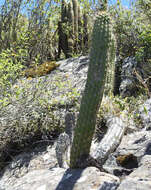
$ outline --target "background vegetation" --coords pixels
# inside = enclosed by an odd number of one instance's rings
[[[5,0],[0,7],[0,85],[4,86],[13,81],[20,75],[20,71],[24,68],[32,66],[36,64],[41,64],[49,60],[56,60],[62,58],[75,56],[88,53],[91,40],[90,38],[93,24],[93,19],[95,16],[99,1],[91,0],[73,0],[72,2],[74,6],[71,6],[71,1],[55,0],[31,0],[33,1],[25,0]],[[150,69],[151,61],[151,0],[137,0],[132,2],[130,7],[124,7],[121,2],[118,0],[112,6],[109,0],[109,12],[115,23],[115,30],[117,42],[117,51],[116,53],[121,60],[128,56],[137,56],[138,61],[146,65],[146,73]],[[63,39],[68,38],[66,43],[65,40],[62,46],[60,43],[60,37],[59,24],[60,22],[63,32]],[[69,13],[70,20],[66,17]],[[71,47],[65,48],[66,44]],[[73,15],[78,17],[72,19]],[[75,5],[78,7],[75,11]],[[72,26],[71,22],[75,22]],[[79,13],[76,15],[76,11]]]

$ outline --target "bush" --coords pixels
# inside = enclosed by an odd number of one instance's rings
[[[139,45],[138,49],[136,53],[136,58],[137,56],[138,60],[144,61],[144,62],[149,60],[150,58],[151,60],[151,25],[146,26],[148,27],[144,26],[143,29],[139,35]]]
[[[130,56],[141,56],[145,57],[149,55],[151,44],[151,26],[144,13],[141,8],[134,4],[131,8],[127,8],[122,5],[118,0],[117,4],[112,7],[111,8],[111,14],[115,23],[115,31],[117,38],[117,45],[118,55],[119,55],[123,58]]]
[[[3,106],[7,105],[9,103],[10,89],[12,85],[20,75],[23,67],[22,62],[22,56],[23,56],[25,52],[20,49],[18,53],[17,53],[12,49],[6,49],[8,50],[3,50],[0,55],[0,107]]]

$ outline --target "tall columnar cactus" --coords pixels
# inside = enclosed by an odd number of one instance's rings
[[[90,148],[94,132],[95,131],[96,117],[102,98],[103,94],[106,75],[106,68],[108,64],[108,61],[109,47],[111,39],[110,22],[109,16],[105,13],[99,15],[96,19],[93,30],[92,39],[92,45],[90,55],[90,60],[87,79],[85,90],[81,101],[80,112],[78,118],[77,123],[74,134],[74,137],[71,150],[70,161],[70,166],[71,168],[75,168],[79,167],[79,161],[85,159],[89,156]]]
[[[65,22],[66,21],[67,13],[67,4],[65,0],[62,0],[61,9],[61,22]]]
[[[115,79],[114,81],[115,77],[115,66],[116,58],[115,53],[116,49],[116,45],[115,41],[116,42],[114,33],[115,32],[111,32],[111,38],[109,50],[108,57],[108,61],[107,72],[105,85],[104,94],[107,95],[111,93],[113,93],[114,89]],[[109,26],[112,27],[113,23]],[[113,29],[111,30],[113,31]]]
[[[68,35],[68,40],[67,38],[68,42],[68,53],[69,57],[72,57],[74,48],[74,43],[73,39],[74,33],[74,17],[72,4],[69,2],[68,4],[67,15],[68,21],[67,25]]]
[[[81,17],[82,14],[81,13],[80,6],[78,6],[78,53],[80,53],[79,49],[80,50],[82,50],[82,32],[83,29],[82,26],[83,28],[82,24],[83,26],[82,21],[82,15]]]
[[[108,95],[114,91],[114,87],[115,81],[114,82],[115,76],[115,58],[116,60],[115,52],[116,46],[115,42],[116,42],[114,33],[113,32],[113,28],[111,28],[111,36],[110,44],[108,54],[108,59],[107,72],[105,84],[104,94],[107,95]],[[107,0],[100,0],[99,5],[100,3],[100,7],[102,11],[107,11]],[[110,25],[110,27],[112,27],[113,23],[113,21]]]
[[[72,30],[75,30],[73,29],[74,25],[74,18],[73,7],[70,1],[68,4],[67,15],[69,23],[72,25]]]
[[[70,3],[67,4],[65,0],[62,0],[61,11],[61,20],[58,24],[58,33],[59,37],[58,48],[58,58],[60,58],[61,50],[62,50],[66,57],[67,58],[72,57],[73,51],[73,30],[74,20],[72,8]]]
[[[82,46],[83,53],[87,53],[88,47],[89,38],[88,31],[88,14],[85,12],[84,11],[83,18],[83,29],[82,40],[82,44],[83,48]]]
[[[73,7],[74,17],[74,32],[75,40],[74,38],[75,44],[75,52],[79,51],[78,50],[78,1],[76,0],[72,0]]]
[[[70,57],[74,54],[80,53],[79,50],[84,52],[84,49],[88,49],[88,17],[85,13],[83,17],[80,10],[80,6],[78,6],[78,0],[72,0],[72,2],[68,2],[64,0],[62,0],[61,7],[61,20],[58,24],[58,33],[59,37],[58,48],[58,58],[60,58],[61,52],[62,50],[66,57],[66,58]]]

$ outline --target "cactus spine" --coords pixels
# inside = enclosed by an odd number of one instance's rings
[[[89,156],[90,148],[94,132],[95,131],[96,117],[102,98],[104,89],[104,85],[106,76],[106,69],[108,62],[108,53],[110,42],[110,20],[107,14],[106,13],[104,14],[100,14],[96,19],[93,30],[92,39],[92,45],[90,55],[90,60],[88,72],[86,85],[84,93],[81,101],[80,112],[78,118],[77,123],[74,134],[74,137],[71,149],[70,162],[70,166],[71,168],[75,168],[79,167],[79,161],[85,159]]]

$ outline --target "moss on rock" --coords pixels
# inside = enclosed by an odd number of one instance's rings
[[[54,61],[52,61],[48,62],[50,61],[46,62],[42,64],[37,66],[33,66],[32,68],[25,69],[22,74],[24,75],[22,76],[30,77],[34,77],[32,78],[36,77],[41,76],[48,74],[52,71],[56,69],[59,65],[60,64],[58,64]]]

